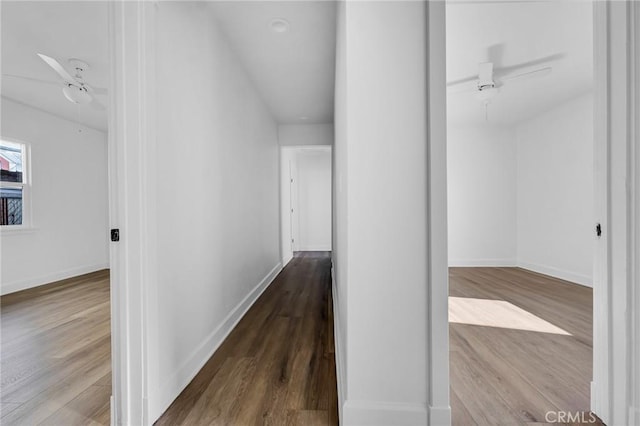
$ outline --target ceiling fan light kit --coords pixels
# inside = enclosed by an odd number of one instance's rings
[[[74,73],[73,77],[56,59],[37,52],[37,56],[41,58],[62,80],[60,83],[17,75],[8,74],[2,74],[5,76],[43,83],[56,85],[60,84],[65,99],[72,103],[79,105],[88,105],[97,110],[104,111],[106,107],[94,97],[94,93],[103,94],[107,94],[107,89],[103,88],[93,88],[84,82],[83,72],[89,69],[89,64],[79,59],[72,58],[67,61],[72,68]]]

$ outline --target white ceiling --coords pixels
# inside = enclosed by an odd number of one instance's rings
[[[278,122],[290,124],[319,123],[333,123],[336,19],[336,3],[332,1],[215,1],[210,4],[222,29],[248,71],[251,78]],[[268,25],[274,17],[289,21],[289,31],[282,33],[273,32]]]
[[[59,84],[46,84],[38,82],[13,78],[3,77],[1,92],[3,96],[106,132],[107,124],[107,111],[98,111],[87,105],[82,106],[69,102],[62,94],[62,81],[55,72],[35,54],[42,53],[56,59],[71,72],[67,61],[71,58],[78,58],[88,63],[91,67],[84,75],[85,81],[91,86],[107,88],[108,82],[107,15],[107,3],[96,1],[59,2],[1,1],[1,42],[2,74],[10,74],[51,81]],[[107,100],[106,95],[96,95],[96,99],[106,106]]]
[[[508,82],[488,107],[489,123],[511,125],[536,115],[557,104],[591,90],[593,77],[592,52],[592,9],[589,1],[508,2],[449,2],[447,8],[447,78],[454,80],[477,74],[478,63],[487,60],[488,46],[502,45],[502,58],[495,66],[507,66],[558,53],[566,54],[564,58],[553,63],[553,72],[546,76]],[[213,1],[210,6],[224,33],[279,123],[333,123],[336,11],[335,1]],[[56,82],[60,78],[35,54],[39,52],[56,58],[64,65],[69,58],[80,58],[91,65],[84,78],[91,85],[106,88],[108,84],[107,7],[105,2],[14,2],[2,1],[2,74],[14,74]],[[59,86],[12,78],[2,78],[2,95],[99,129],[106,130],[106,112],[72,104],[63,97]],[[456,124],[485,124],[483,104],[471,94],[448,95],[448,114],[450,122]],[[284,18],[290,23],[289,31],[281,33],[272,32],[268,23],[274,18]],[[97,95],[100,101],[106,105],[106,96]]]
[[[488,61],[488,47],[495,45],[502,46],[502,59],[495,66],[509,66],[560,53],[565,54],[564,58],[550,64],[554,69],[546,76],[508,81],[488,106],[488,123],[503,125],[512,125],[540,114],[553,106],[591,90],[593,85],[592,3],[588,1],[493,2],[461,3],[448,2],[447,9],[447,81],[456,80],[478,74],[478,63]],[[486,123],[483,103],[476,98],[474,93],[448,94],[448,119],[451,124],[479,125]]]

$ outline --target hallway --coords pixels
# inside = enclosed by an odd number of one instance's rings
[[[330,270],[331,261],[329,252],[298,252],[246,314],[203,368],[155,424],[160,425],[219,424],[250,425],[254,424],[277,425],[338,425]]]

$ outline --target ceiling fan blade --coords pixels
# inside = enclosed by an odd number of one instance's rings
[[[478,86],[493,84],[493,62],[486,62],[484,63],[480,63],[479,66],[478,82]]]
[[[6,77],[20,79],[46,84],[53,85],[60,87],[62,83],[52,81],[29,77],[17,75],[9,74],[2,74],[2,77]]]
[[[61,77],[68,83],[76,86],[80,85],[64,68],[57,60],[48,56],[38,53],[37,55],[55,71]]]
[[[511,74],[501,77],[501,81],[507,81],[517,79],[527,78],[534,77],[541,77],[547,75],[552,72],[552,67],[549,66],[535,70],[524,72]]]
[[[502,78],[504,76],[509,75],[515,72],[529,68],[544,64],[562,59],[567,56],[565,53],[559,53],[520,63],[515,65],[503,67],[496,69],[495,72],[496,77]]]

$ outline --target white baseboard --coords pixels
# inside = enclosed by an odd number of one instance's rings
[[[72,268],[23,280],[11,282],[3,282],[1,286],[0,293],[1,295],[5,295],[19,291],[55,282],[61,280],[109,268],[108,262]]]
[[[343,408],[343,422],[340,423],[346,426],[422,426],[427,425],[428,418],[426,405],[422,404],[415,404],[388,402],[372,401],[356,401],[347,399]]]
[[[282,268],[286,267],[289,262],[293,259],[293,252],[291,252],[289,253],[283,257],[282,262]]]
[[[280,261],[241,302],[233,309],[216,329],[212,331],[209,335],[192,353],[166,382],[155,392],[150,392],[149,399],[149,418],[156,421],[182,391],[191,381],[202,368],[250,308],[264,291],[273,281],[282,269]]]
[[[332,283],[334,330],[334,337],[335,359],[337,384],[338,402],[338,409],[339,423],[344,425],[343,408],[346,397],[346,383],[344,375],[346,364],[345,365],[344,349],[341,344],[342,340],[341,315],[337,298],[337,293],[334,269],[332,266],[331,271]]]
[[[117,426],[119,422],[118,421],[118,416],[117,418],[115,403],[113,394],[111,395],[110,396],[110,426]]]
[[[449,259],[449,267],[513,267],[517,266],[516,259],[506,258],[504,259],[499,258],[495,259]]]
[[[443,407],[439,407],[429,406],[428,411],[429,418],[428,425],[431,426],[451,426],[451,409],[449,406]]]
[[[580,274],[554,267],[536,264],[523,261],[518,261],[517,266],[524,269],[550,276],[589,287],[593,287],[593,280],[592,276]]]

